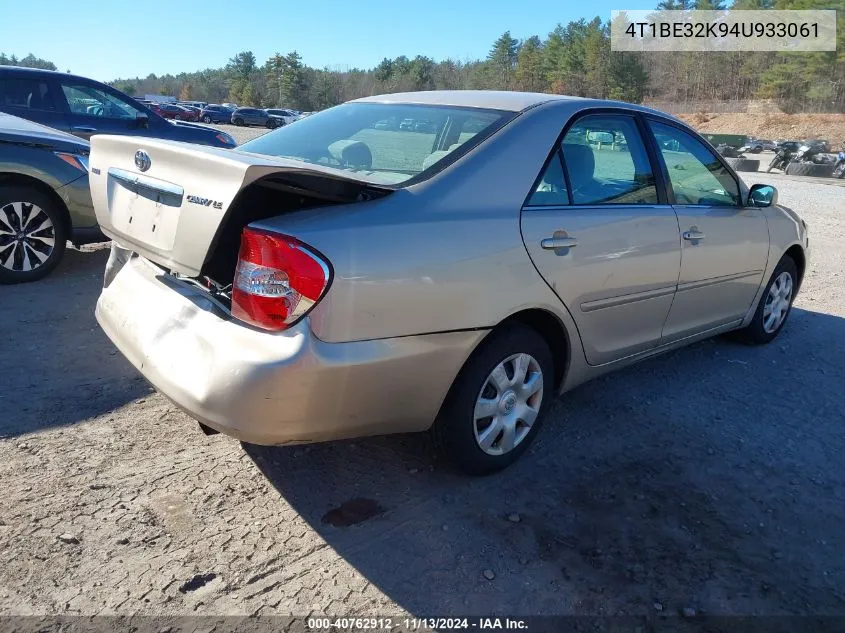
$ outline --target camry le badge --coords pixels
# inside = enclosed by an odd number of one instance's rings
[[[187,195],[187,201],[198,205],[205,206],[209,206],[215,209],[222,209],[222,202],[214,200],[193,195]]]
[[[142,172],[146,171],[150,168],[151,164],[151,160],[148,154],[144,151],[139,149],[135,152],[134,160],[136,167]]]

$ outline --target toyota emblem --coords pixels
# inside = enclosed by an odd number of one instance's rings
[[[142,150],[138,150],[135,154],[134,161],[136,166],[139,170],[143,172],[148,170],[151,165],[151,160],[149,156],[146,152]]]

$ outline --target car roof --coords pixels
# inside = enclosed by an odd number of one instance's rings
[[[33,75],[61,76],[64,80],[70,78],[76,80],[104,84],[105,82],[98,81],[87,77],[56,71],[35,68],[12,66],[4,65],[0,65],[0,73],[6,74]]]
[[[570,96],[539,93],[506,91],[472,90],[444,90],[442,91],[425,91],[396,93],[359,98],[352,102],[365,102],[405,104],[445,105],[449,106],[482,108],[518,112],[539,104],[551,101],[577,101],[583,98]]]
[[[448,91],[431,91],[409,92],[370,96],[352,100],[351,103],[411,104],[418,105],[439,105],[488,109],[515,112],[521,112],[533,107],[545,104],[557,104],[561,106],[567,106],[572,109],[606,107],[622,108],[656,115],[686,125],[683,121],[672,115],[649,107],[620,101],[563,95],[529,92],[477,90],[450,90]]]

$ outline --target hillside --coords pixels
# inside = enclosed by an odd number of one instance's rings
[[[836,149],[845,143],[845,114],[756,114],[738,113],[700,114],[683,114],[677,116],[697,128],[699,132],[708,133],[745,134],[764,139],[799,139],[819,138],[829,140]]]

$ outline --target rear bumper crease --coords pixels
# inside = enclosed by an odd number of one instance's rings
[[[279,334],[252,330],[212,310],[209,300],[199,288],[165,283],[160,270],[140,257],[120,258],[113,249],[113,261],[107,269],[107,281],[96,307],[96,318],[109,338],[149,382],[187,413],[210,427],[247,442],[262,444],[283,444],[317,441],[386,433],[420,431],[430,427],[455,376],[485,331],[470,331],[346,343],[324,343],[313,335],[307,318]]]

